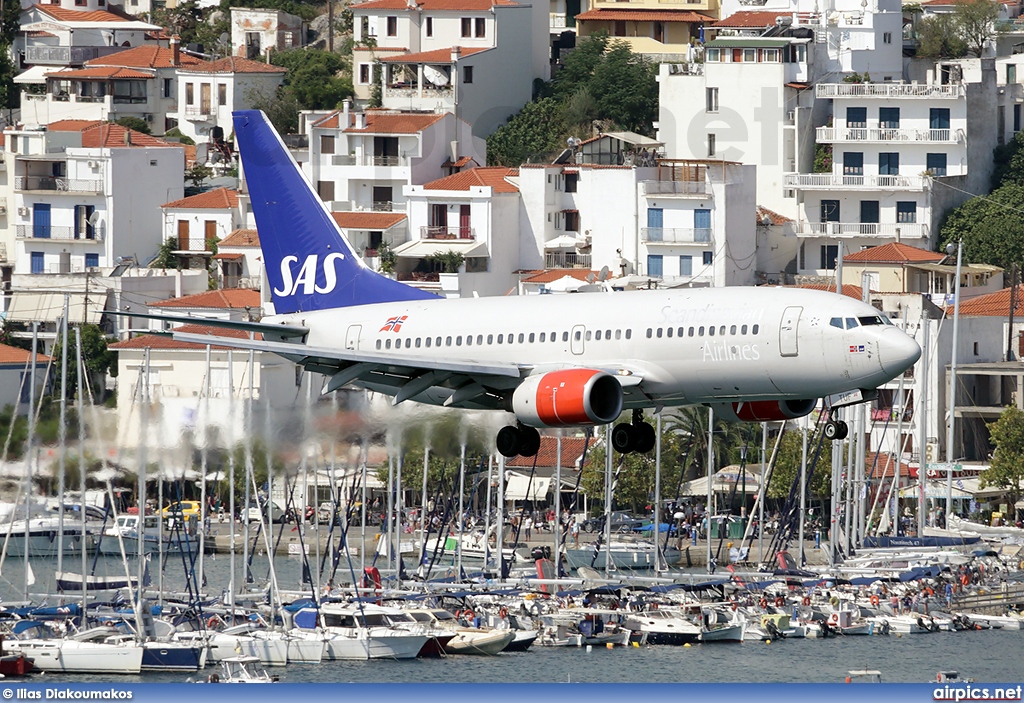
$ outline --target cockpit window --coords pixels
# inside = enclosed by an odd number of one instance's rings
[[[847,330],[855,328],[858,326],[857,318],[854,318],[846,318],[846,328]]]
[[[880,316],[865,316],[858,318],[861,325],[867,326],[876,325],[884,325],[885,323]]]
[[[844,329],[843,319],[839,317],[834,317],[830,319],[830,326],[835,327],[839,329]]]

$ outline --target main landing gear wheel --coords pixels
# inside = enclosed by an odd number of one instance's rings
[[[631,451],[634,441],[634,425],[627,423],[620,423],[613,428],[611,436],[612,447],[616,452],[624,454]]]
[[[830,420],[826,422],[824,429],[824,435],[827,440],[844,440],[848,435],[849,430],[847,423],[841,420]]]
[[[511,458],[518,455],[527,456],[535,456],[540,448],[540,434],[535,428],[523,426],[516,427],[512,426],[507,426],[498,431],[496,438],[496,448],[504,457]]]
[[[641,453],[647,453],[654,449],[656,441],[656,434],[653,427],[635,416],[633,423],[621,423],[613,428],[611,439],[613,449],[620,453],[636,452]]]

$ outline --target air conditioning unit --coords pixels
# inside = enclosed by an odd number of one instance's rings
[[[19,207],[18,210],[18,215],[22,217],[28,217],[29,215],[29,209],[26,207]]]
[[[99,167],[99,162],[94,160],[91,160],[87,162],[88,167],[92,169],[95,169]]]
[[[144,118],[146,122],[153,122],[154,118],[152,114],[146,114],[145,113]]]

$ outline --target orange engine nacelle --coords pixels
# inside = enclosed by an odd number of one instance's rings
[[[817,400],[813,399],[737,402],[726,404],[717,404],[712,406],[716,415],[726,420],[736,422],[753,422],[778,421],[799,418],[808,414],[817,406]]]
[[[534,427],[558,427],[607,424],[616,420],[622,411],[623,395],[621,384],[613,375],[595,369],[566,369],[528,377],[516,389],[512,397],[512,410],[522,423]]]

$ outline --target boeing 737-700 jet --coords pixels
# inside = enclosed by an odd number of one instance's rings
[[[263,334],[260,340],[176,333],[176,339],[274,352],[327,377],[324,393],[350,384],[392,396],[394,404],[408,400],[448,407],[500,410],[514,414],[517,422],[498,431],[496,448],[506,456],[537,454],[540,440],[537,428],[612,424],[624,410],[633,410],[633,419],[614,428],[611,441],[617,451],[650,451],[654,444],[654,429],[643,420],[642,409],[699,404],[712,405],[718,414],[737,421],[769,421],[795,418],[811,413],[819,398],[872,390],[903,373],[920,357],[920,346],[873,307],[839,294],[791,288],[747,287],[532,296],[444,299],[369,270],[347,241],[262,111],[235,112],[235,133],[258,230],[275,312],[258,323],[208,322]],[[839,438],[846,432],[843,424],[830,420],[826,435]]]

